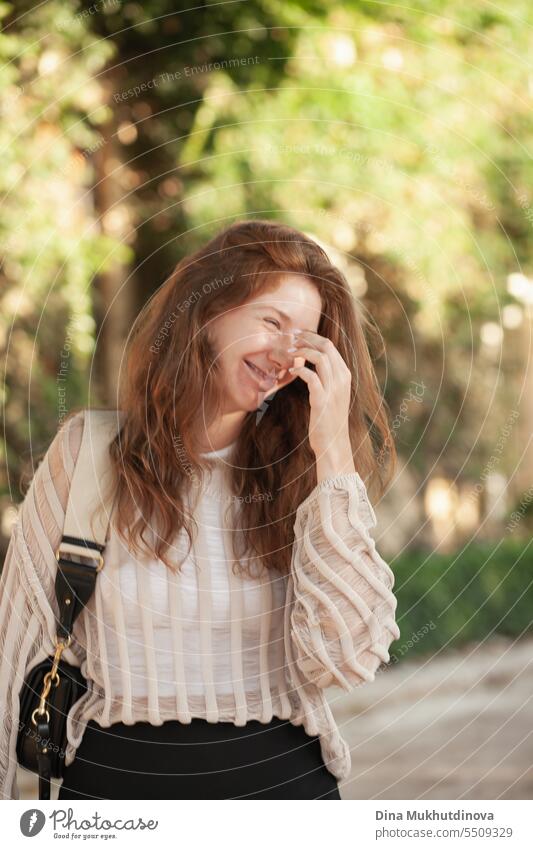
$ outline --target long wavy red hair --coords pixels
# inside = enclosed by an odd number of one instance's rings
[[[388,408],[380,392],[368,345],[381,337],[350,289],[345,277],[316,242],[298,230],[274,221],[254,219],[234,222],[181,262],[141,311],[128,344],[126,378],[121,381],[119,404],[124,416],[124,423],[110,449],[115,475],[116,508],[112,520],[124,542],[140,556],[144,552],[163,561],[169,569],[179,569],[184,561],[168,553],[176,534],[184,528],[191,544],[198,526],[183,496],[194,475],[199,482],[210,462],[196,451],[194,429],[199,410],[206,409],[206,398],[213,416],[220,410],[224,391],[208,336],[209,323],[217,316],[274,287],[283,273],[304,274],[317,288],[323,301],[318,333],[331,339],[352,372],[352,392],[349,416],[349,429],[355,466],[370,491],[376,482],[381,496],[394,474],[397,458],[388,423]],[[273,395],[260,417],[254,411],[246,414],[232,457],[226,458],[230,496],[225,517],[233,529],[235,563],[243,574],[257,575],[257,566],[289,573],[296,508],[317,484],[315,460],[308,438],[310,408],[306,383],[298,378]],[[148,528],[157,530],[151,539],[145,537]]]

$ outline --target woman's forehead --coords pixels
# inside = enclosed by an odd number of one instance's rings
[[[305,277],[293,275],[282,280],[276,287],[261,293],[249,300],[248,305],[253,308],[262,307],[270,307],[276,310],[285,322],[296,324],[300,321],[308,321],[310,330],[312,324],[318,324],[322,310],[322,300],[318,289],[309,281]]]

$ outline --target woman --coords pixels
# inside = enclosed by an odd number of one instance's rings
[[[247,798],[340,799],[338,781],[350,773],[350,752],[335,723],[324,693],[332,685],[348,691],[373,678],[400,633],[395,620],[394,574],[377,552],[370,530],[377,524],[363,480],[378,475],[387,448],[394,466],[394,449],[365,338],[365,321],[342,274],[313,240],[289,227],[265,220],[234,223],[180,263],[140,314],[130,344],[126,377],[121,383],[121,428],[110,448],[116,500],[104,560],[93,597],[76,622],[65,660],[80,665],[90,687],[69,712],[65,775],[58,798]],[[23,503],[3,574],[0,643],[6,661],[0,671],[6,695],[0,761],[3,795],[18,798],[13,760],[18,690],[25,673],[53,649],[55,556],[83,426],[83,411],[71,415],[54,439]]]

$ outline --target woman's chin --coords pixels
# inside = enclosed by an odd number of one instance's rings
[[[278,389],[280,388],[278,383],[275,383],[270,389],[265,391],[261,393],[262,396],[262,400],[265,400],[265,398],[269,398],[273,396]]]
[[[243,393],[241,393],[240,404],[241,409],[246,412],[252,412],[258,409],[264,401],[270,399],[275,393],[277,388],[278,388],[276,383],[270,390],[262,390],[258,389],[254,392],[252,391],[249,396],[247,392],[246,394],[247,398],[243,397]]]
[[[239,397],[239,406],[243,411],[250,412],[255,410],[266,400],[270,400],[275,394],[278,391],[291,382],[292,377],[276,381],[269,389],[263,390],[258,387],[254,389],[251,387],[248,393],[248,386],[243,393],[243,385],[240,386]]]

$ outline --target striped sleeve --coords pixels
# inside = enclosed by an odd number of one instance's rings
[[[347,473],[322,480],[297,509],[289,586],[290,621],[290,645],[296,666],[305,679],[319,687],[338,685],[348,692],[362,683],[373,680],[380,664],[390,662],[389,645],[401,635],[395,619],[397,600],[393,593],[394,573],[379,554],[370,531],[377,523],[364,483],[358,473]]]
[[[28,672],[53,652],[55,643],[57,607],[54,588],[57,565],[55,552],[61,537],[69,489],[82,436],[83,411],[68,419],[57,433],[34,474],[30,486],[18,511],[0,578],[0,798],[18,800],[16,744],[19,730],[21,730],[19,697],[23,682]],[[65,650],[64,658],[68,661],[71,650]],[[76,662],[71,654],[70,662]]]

